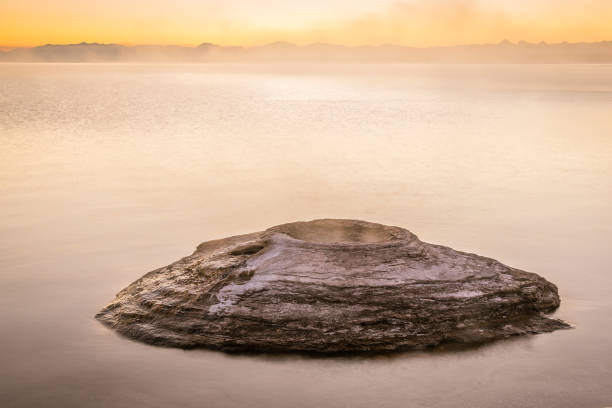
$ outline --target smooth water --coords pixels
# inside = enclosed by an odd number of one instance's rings
[[[0,73],[0,407],[603,407],[612,404],[612,66],[558,65],[421,66],[417,65],[298,66],[3,64]],[[361,219],[406,227],[423,240],[493,257],[510,265],[538,273],[559,285],[563,304],[556,315],[574,324],[576,329],[504,341],[469,351],[416,352],[376,357],[232,356],[214,352],[156,348],[119,337],[92,318],[121,289],[146,272],[191,253],[201,241],[255,231],[286,222],[328,217]]]

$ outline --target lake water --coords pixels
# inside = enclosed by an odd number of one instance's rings
[[[2,64],[0,76],[0,407],[19,407],[604,407],[612,404],[612,65],[383,65],[348,65],[278,66],[256,65]],[[425,241],[490,256],[515,267],[539,273],[559,286],[562,304],[556,316],[572,323],[576,329],[504,341],[465,351],[442,350],[369,357],[249,356],[151,347],[122,338],[92,318],[121,289],[146,272],[190,254],[201,241],[255,231],[286,222],[328,217],[362,219],[409,228]]]

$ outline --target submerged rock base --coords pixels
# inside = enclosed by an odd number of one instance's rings
[[[560,302],[556,286],[537,275],[506,266],[492,259],[422,242],[413,234],[405,229],[352,220],[318,220],[281,225],[264,231],[207,242],[200,245],[192,255],[145,275],[120,292],[114,301],[97,314],[96,318],[125,336],[151,344],[187,348],[198,347],[230,351],[341,353],[346,352],[376,352],[424,348],[447,342],[474,344],[510,336],[548,332],[569,327],[565,322],[545,316],[557,308]]]

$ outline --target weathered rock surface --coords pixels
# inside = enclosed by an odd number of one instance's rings
[[[319,220],[281,225],[264,231],[202,243],[191,256],[147,274],[123,290],[95,317],[125,336],[152,344],[185,348],[201,347],[231,351],[375,352],[429,347],[445,342],[478,343],[514,335],[548,332],[568,327],[567,323],[545,316],[560,305],[556,286],[537,275],[506,266],[492,259],[422,242],[413,234],[405,229],[352,220]]]

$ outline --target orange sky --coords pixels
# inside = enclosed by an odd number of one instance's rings
[[[288,41],[300,44],[323,42],[350,45],[390,43],[404,45],[423,46],[497,42],[503,39],[533,41],[562,42],[612,40],[612,0],[532,0],[528,1],[506,0],[314,0],[113,0],[99,1],[77,0],[0,0],[0,46],[31,46],[49,43],[97,42],[131,44],[170,44],[195,45],[206,41],[224,45],[255,45],[278,41]]]

